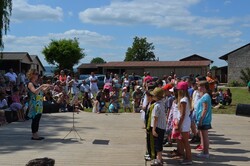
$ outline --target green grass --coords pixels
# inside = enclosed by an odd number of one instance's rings
[[[230,88],[232,95],[232,104],[228,106],[228,105],[223,107],[225,108],[213,109],[213,113],[218,114],[235,114],[236,112],[237,103],[238,104],[250,104],[250,94],[247,89],[248,88],[238,87],[230,87]],[[228,88],[223,88],[223,90],[227,89]]]

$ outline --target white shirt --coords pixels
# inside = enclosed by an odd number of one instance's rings
[[[0,108],[2,108],[6,106],[8,106],[6,99],[2,99],[4,100],[0,100]]]
[[[12,73],[9,72],[4,75],[9,78],[9,81],[14,82],[16,82],[17,76],[14,72]]]
[[[18,84],[22,83],[21,82],[25,84],[26,82],[26,75],[23,73],[19,73],[18,78]]]
[[[158,122],[156,127],[161,128],[159,129],[164,129],[165,131],[166,127],[166,115],[164,105],[163,100],[160,100],[156,102],[155,103],[154,107],[152,111],[151,127],[154,127],[154,117],[158,117]]]
[[[79,94],[80,90],[79,92],[78,84],[79,85],[78,81],[74,79],[72,86],[73,90],[73,94]]]
[[[106,75],[104,79],[104,84],[108,83],[112,83],[112,78],[111,76],[108,80],[106,77]]]
[[[91,82],[99,79],[95,76],[90,75],[92,76],[89,77],[90,83],[90,87],[93,87],[91,86],[95,87],[94,86],[97,87],[97,82]]]
[[[90,92],[90,88],[88,84],[83,85],[85,84],[81,84],[80,89],[81,92]]]
[[[190,114],[190,109],[191,111],[190,106],[190,104],[187,97],[185,97],[180,100],[181,104],[183,102],[187,103],[186,104],[185,116],[182,124],[182,132],[189,132],[191,125],[191,120],[189,116]]]

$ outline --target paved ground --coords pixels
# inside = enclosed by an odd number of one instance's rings
[[[0,166],[24,166],[30,160],[35,158],[46,157],[54,158],[56,162],[56,166],[82,166],[104,166],[108,165],[117,166],[137,166],[150,165],[150,163],[145,163],[143,157],[145,153],[145,134],[142,128],[142,122],[139,114],[128,113],[118,114],[97,114],[81,112],[80,114],[75,114],[76,120],[76,128],[79,134],[83,139],[81,142],[72,131],[64,141],[63,139],[71,129],[72,125],[72,113],[43,114],[40,130],[42,136],[47,138],[42,141],[34,141],[30,140],[30,121],[22,122],[17,122],[0,127]],[[232,115],[215,115],[213,119],[213,128],[210,132],[211,146],[211,159],[203,161],[198,159],[194,156],[196,152],[192,149],[194,165],[200,165],[206,163],[206,165],[250,165],[250,118],[246,117],[240,117]],[[164,155],[165,165],[178,165],[178,161],[168,158],[166,153]],[[109,141],[109,145],[92,144],[95,139]],[[173,148],[164,148],[164,153],[173,149]]]

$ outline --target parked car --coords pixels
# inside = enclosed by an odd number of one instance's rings
[[[84,74],[80,74],[82,75],[79,75],[78,83],[81,84],[82,82],[82,80],[87,80],[85,79],[89,78],[90,75]]]
[[[138,81],[138,83],[141,87],[143,82],[143,81],[141,76],[137,75],[134,76],[135,82],[136,81]],[[129,75],[129,80],[133,80],[132,79],[133,76],[131,75]]]

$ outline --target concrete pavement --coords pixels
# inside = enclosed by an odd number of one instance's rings
[[[117,166],[137,166],[150,165],[150,162],[145,163],[143,156],[145,153],[145,133],[142,128],[143,124],[139,114],[130,113],[114,114],[98,114],[83,112],[75,115],[75,125],[79,135],[83,138],[82,142],[78,139],[74,132],[71,132],[65,140],[62,139],[68,134],[72,126],[72,113],[66,113],[44,114],[41,121],[39,133],[47,139],[40,141],[36,141],[30,140],[30,121],[22,122],[16,122],[0,127],[0,166],[24,166],[30,160],[35,158],[48,157],[55,159],[56,166],[104,166],[108,165]],[[210,141],[210,160],[205,160],[197,159],[195,156],[196,152],[192,149],[194,165],[200,165],[205,163],[207,165],[250,165],[250,117],[240,117],[233,115],[219,115],[217,114],[213,116],[213,129],[209,131]],[[178,165],[178,161],[170,158],[164,153],[164,159],[165,165]],[[169,148],[164,148],[164,152],[172,151],[173,147]],[[103,144],[93,144],[94,141],[98,143],[105,143]]]

